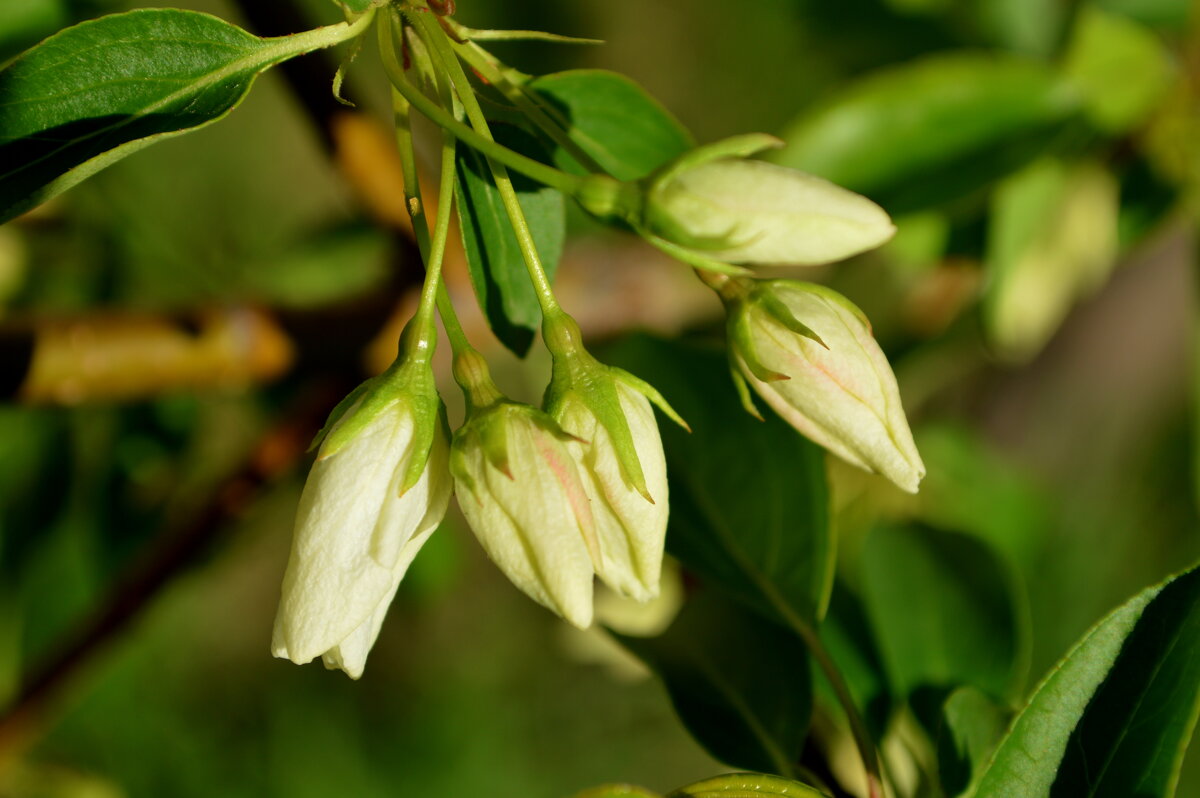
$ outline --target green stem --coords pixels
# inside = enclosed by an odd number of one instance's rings
[[[499,62],[492,54],[474,42],[469,41],[463,45],[455,43],[453,47],[461,58],[497,89],[560,147],[566,151],[584,170],[597,173],[605,172],[604,168],[570,138],[566,131],[568,126],[557,112],[546,108],[536,100],[515,76],[523,75]]]
[[[541,263],[532,234],[504,163],[491,157],[487,150],[480,149],[488,157],[490,169],[509,218],[544,316],[548,317],[559,315],[561,311],[547,275]],[[462,103],[474,131],[496,147],[489,126],[468,79],[445,33],[429,16],[418,11],[406,11],[406,16],[421,32],[422,38],[449,77]],[[551,170],[571,179],[573,188],[580,189],[582,180],[555,170]]]
[[[815,627],[801,617],[770,583],[763,581],[758,585],[774,608],[797,635],[801,638],[832,688],[838,701],[846,715],[866,773],[869,798],[882,798],[883,794],[880,764],[875,746],[858,711],[848,686],[838,667],[821,640]]]
[[[404,180],[404,192],[415,235],[427,272],[417,313],[418,329],[423,331],[432,327],[432,316],[435,305],[440,314],[453,350],[456,354],[471,348],[442,283],[441,272],[448,236],[453,199],[455,164],[455,138],[447,132],[443,137],[438,212],[433,236],[431,240],[421,194],[408,102],[399,92],[393,91],[397,140]],[[385,59],[396,60],[390,26],[380,25],[380,47]]]
[[[493,161],[511,168],[537,181],[574,196],[583,190],[584,179],[567,173],[516,152],[495,142],[490,136],[482,134],[454,118],[451,114],[427,96],[408,80],[392,46],[389,53],[383,52],[383,65],[393,87],[414,107],[440,127],[448,131],[464,143],[479,151]],[[411,12],[408,18],[420,20],[425,15]],[[438,34],[442,35],[440,29],[436,29]]]

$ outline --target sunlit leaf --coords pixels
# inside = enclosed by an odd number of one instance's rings
[[[971,53],[938,54],[877,72],[847,87],[797,120],[783,136],[787,146],[776,155],[777,162],[813,173],[879,200],[893,213],[915,209],[964,193],[1003,175],[1046,146],[1050,134],[1079,109],[1079,98],[1069,84],[1046,66],[1018,57]]]
[[[941,711],[941,726],[937,738],[937,756],[939,776],[944,792],[950,796],[957,796],[967,789],[975,776],[982,771],[995,747],[1005,732],[1011,713],[979,690],[969,687],[956,689],[946,700]]]
[[[34,47],[0,72],[0,223],[80,182],[110,164],[157,141],[201,127],[223,117],[242,101],[257,75],[270,66],[306,52],[338,43],[345,24],[275,39],[261,39],[215,17],[189,10],[144,9],[105,17],[68,28]]]
[[[713,756],[733,766],[790,775],[792,764],[798,759],[812,710],[812,686],[805,646],[790,631],[752,613],[711,590],[690,600],[667,632],[657,638],[620,637],[621,641],[660,674],[675,708],[688,730]]]
[[[549,110],[569,123],[570,138],[609,173],[623,181],[642,178],[692,147],[694,143],[688,131],[656,100],[634,81],[624,75],[603,70],[588,69],[553,73],[531,81],[530,88],[543,98]],[[557,148],[553,154],[555,163],[566,169],[579,169],[563,149]]]
[[[1135,596],[1088,632],[1042,682],[999,746],[974,795],[978,798],[1033,798],[1086,795],[1095,798],[1151,798],[1173,795],[1185,749],[1195,726],[1200,700],[1200,571],[1193,570]]]
[[[503,344],[519,356],[527,354],[541,320],[541,310],[515,232],[485,157],[467,146],[458,148],[456,196],[460,225],[472,283],[478,300],[493,331]],[[545,272],[552,280],[556,271],[565,236],[565,200],[560,192],[511,172],[511,177]],[[519,129],[508,125],[492,125],[496,140],[513,149],[536,156],[540,149],[536,141]]]

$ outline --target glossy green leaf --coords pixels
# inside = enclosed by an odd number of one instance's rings
[[[969,53],[935,55],[875,73],[842,90],[829,101],[804,114],[783,136],[787,146],[774,157],[779,163],[816,174],[881,201],[893,214],[914,209],[964,193],[997,178],[1047,145],[1048,136],[1079,109],[1079,99],[1070,85],[1046,66],[1019,57]]]
[[[536,78],[528,86],[545,101],[548,109],[569,124],[569,134],[572,140],[610,174],[622,180],[634,180],[644,177],[693,147],[694,142],[690,134],[675,117],[633,80],[621,74],[598,69],[587,69],[554,73]],[[580,167],[560,148],[553,152],[554,162],[562,168],[578,171]]]
[[[1039,686],[1000,745],[974,793],[975,798],[1041,797],[1154,798],[1173,795],[1183,757],[1200,709],[1200,571],[1194,570],[1142,592],[1104,619],[1084,636]]]
[[[679,789],[670,793],[666,798],[759,798],[775,796],[791,798],[824,798],[826,794],[799,782],[759,773],[731,773],[698,782]]]
[[[691,599],[664,635],[657,638],[618,638],[661,676],[678,715],[692,734],[714,757],[733,766],[790,776],[806,736],[812,708],[812,686],[807,653],[801,641],[786,629],[748,611],[719,593],[708,591]]]
[[[1006,729],[1011,716],[1010,712],[977,689],[966,687],[955,690],[947,699],[942,707],[941,724],[937,739],[937,757],[939,778],[946,796],[958,796],[968,788],[976,775],[981,772]]]
[[[671,510],[667,549],[693,570],[766,615],[786,623],[780,605],[810,624],[823,615],[831,592],[834,544],[829,524],[824,452],[771,413],[761,422],[744,412],[728,375],[728,364],[719,352],[637,335],[608,350],[608,360],[652,382],[691,426],[692,434],[667,424],[662,429],[670,482]]]
[[[456,204],[472,284],[481,307],[494,333],[505,346],[522,358],[528,351],[541,321],[540,306],[509,217],[491,175],[487,160],[480,153],[467,147],[458,147]],[[511,178],[543,266],[548,276],[553,279],[562,251],[565,235],[565,201],[561,192],[511,172]],[[492,125],[496,141],[532,157],[544,156],[535,140],[519,129],[508,125]]]
[[[1130,18],[1089,7],[1080,14],[1063,69],[1083,95],[1088,116],[1099,128],[1116,135],[1130,130],[1146,120],[1169,89],[1173,73],[1167,50],[1155,34]]]
[[[911,697],[919,690],[936,699],[935,716],[941,702],[937,695],[968,684],[997,697],[1007,696],[1016,688],[1023,675],[1027,631],[1014,597],[1011,572],[994,551],[976,538],[915,525],[878,527],[869,534],[862,553],[864,603],[892,685],[898,695]]]
[[[159,140],[193,130],[223,117],[242,101],[256,76],[267,68],[295,56],[343,41],[354,31],[345,23],[286,37],[262,39],[210,15],[190,11],[147,9],[104,17],[66,29],[28,51],[0,72],[0,223],[74,185],[112,163]]]

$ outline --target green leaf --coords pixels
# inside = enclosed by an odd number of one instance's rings
[[[456,202],[471,281],[481,308],[498,339],[521,358],[528,352],[541,319],[540,306],[515,234],[485,157],[466,146],[458,148]],[[553,280],[562,251],[565,234],[565,200],[560,192],[510,171],[511,178],[547,276]],[[498,142],[529,156],[544,159],[539,145],[531,136],[510,125],[493,124],[493,134]]]
[[[1042,682],[999,746],[974,795],[978,798],[1027,798],[1088,796],[1092,798],[1150,798],[1173,795],[1183,757],[1200,709],[1200,571],[1194,570],[1142,592],[1092,628]]]
[[[1045,147],[1051,134],[1079,109],[1079,100],[1071,86],[1049,68],[1024,58],[966,52],[936,55],[880,71],[849,86],[827,102],[802,115],[783,136],[786,146],[774,159],[781,164],[816,174],[878,200],[893,213],[918,209],[970,191],[1002,175]]]
[[[1078,87],[1084,98],[1087,114],[1098,127],[1111,134],[1124,133],[1144,122],[1169,90],[1173,73],[1167,50],[1154,33],[1129,18],[1089,7],[1080,14],[1064,66],[1065,73]]]
[[[986,764],[992,752],[1007,728],[1012,713],[972,686],[954,690],[942,707],[942,722],[937,741],[937,756],[939,776],[945,794],[951,796],[961,795]]]
[[[1066,164],[1058,159],[1040,159],[1003,182],[994,194],[989,222],[987,264],[991,279],[984,301],[984,321],[991,341],[1001,355],[1019,361],[1032,357],[1049,341],[1078,299],[1091,293],[1103,285],[1118,256],[1119,186],[1105,165],[1097,163]]]
[[[666,798],[762,798],[762,796],[776,796],[790,798],[825,798],[825,794],[805,784],[773,776],[757,773],[731,773],[704,780],[671,792]]]
[[[970,6],[970,11],[977,25],[989,40],[1009,50],[1028,55],[1047,57],[1051,56],[1060,42],[1072,15],[1071,3],[1065,3],[1058,0],[975,0]]]
[[[693,429],[691,434],[667,424],[662,429],[670,482],[671,512],[667,549],[693,570],[767,616],[789,625],[779,605],[812,625],[824,614],[832,587],[834,544],[828,515],[824,452],[771,413],[761,422],[745,413],[728,376],[728,365],[720,353],[677,342],[668,342],[636,335],[609,349],[608,359],[635,374],[650,379]]]
[[[224,116],[242,101],[256,76],[267,68],[295,56],[345,40],[359,31],[342,24],[285,37],[264,40],[210,15],[190,11],[145,9],[104,17],[66,29],[23,54],[0,73],[0,223],[73,186],[112,163],[159,140],[199,128]]]
[[[717,592],[708,591],[690,599],[666,633],[657,638],[618,637],[622,643],[650,665],[662,678],[678,715],[697,741],[716,758],[733,766],[789,775],[800,754],[812,711],[812,685],[807,654],[802,642],[789,631],[740,607]]]
[[[677,119],[639,85],[624,75],[603,70],[588,69],[560,72],[538,77],[528,87],[543,99],[551,113],[556,113],[569,124],[569,137],[611,175],[621,180],[639,180],[692,148],[695,144],[690,134]],[[553,151],[554,162],[561,168],[578,172],[579,167],[562,148]]]
[[[895,694],[919,699],[929,697],[937,701],[930,714],[937,715],[943,694],[961,685],[975,686],[998,698],[1011,694],[1023,676],[1027,631],[1015,604],[1012,573],[995,552],[976,538],[915,525],[878,527],[867,537],[862,554],[864,602]]]

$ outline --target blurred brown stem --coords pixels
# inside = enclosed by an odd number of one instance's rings
[[[313,435],[341,394],[340,387],[321,380],[298,393],[303,398],[261,439],[242,467],[224,481],[207,505],[187,523],[161,536],[158,542],[137,559],[113,585],[95,613],[83,620],[40,665],[34,668],[9,707],[0,714],[0,763],[12,758],[37,737],[54,703],[92,662],[123,631],[172,579],[189,567],[251,503],[262,487],[287,471],[302,457]]]

